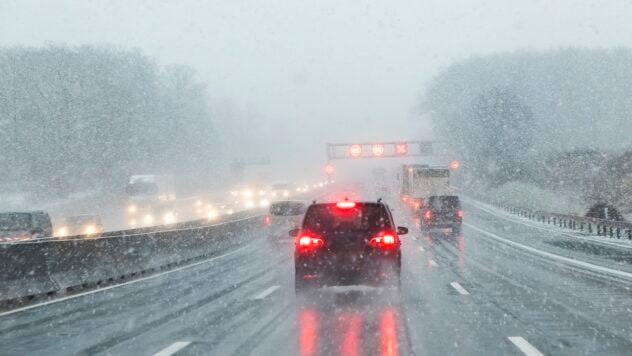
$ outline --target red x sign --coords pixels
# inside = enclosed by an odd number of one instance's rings
[[[397,143],[399,144],[395,144],[395,151],[396,155],[406,155],[408,150],[407,144],[405,143]]]

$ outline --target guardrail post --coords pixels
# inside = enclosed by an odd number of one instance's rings
[[[588,232],[592,234],[592,225],[589,221],[588,226]]]
[[[620,239],[620,227],[617,227],[616,230],[616,238],[619,239]]]

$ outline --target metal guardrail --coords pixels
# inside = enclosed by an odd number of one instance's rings
[[[491,204],[512,214],[526,218],[538,222],[576,231],[585,232],[589,234],[595,234],[598,236],[603,236],[620,239],[625,238],[632,240],[632,223],[579,216],[575,215],[561,214],[510,206],[497,202],[492,202]]]

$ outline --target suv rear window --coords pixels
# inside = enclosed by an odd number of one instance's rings
[[[442,210],[451,210],[460,209],[460,202],[458,196],[433,196],[428,199],[428,205],[431,209]]]
[[[392,227],[387,210],[383,205],[371,203],[358,203],[354,208],[346,209],[341,209],[334,203],[330,204],[323,204],[313,205],[308,208],[303,224],[303,228],[309,230],[317,232],[330,231],[338,231],[342,230],[349,231],[369,231],[385,229],[392,229]]]

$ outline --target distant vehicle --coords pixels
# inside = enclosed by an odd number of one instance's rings
[[[95,215],[79,215],[65,218],[62,225],[56,228],[54,236],[57,237],[63,237],[81,235],[85,235],[89,236],[102,233],[103,231],[103,225],[99,216]]]
[[[52,225],[50,217],[47,212],[39,211],[32,212],[12,212],[0,213],[0,241],[13,241],[34,239],[38,238],[51,237],[53,233]]]
[[[305,201],[293,200],[291,201],[283,201],[273,202],[270,206],[268,214],[264,216],[264,223],[269,229],[268,237],[276,237],[285,236],[285,233],[279,233],[279,230],[285,232],[289,229],[295,228],[299,226],[306,210],[307,204]]]
[[[269,192],[270,196],[273,200],[282,199],[286,199],[291,196],[295,189],[296,189],[294,185],[289,183],[275,183],[270,186]]]
[[[450,169],[446,167],[432,167],[425,165],[402,165],[398,177],[401,189],[401,199],[410,206],[414,208],[415,203],[422,205],[427,197],[434,195],[447,195],[451,193],[450,178]]]
[[[128,203],[126,212],[129,225],[134,226],[148,226],[164,224],[169,224],[177,222],[177,218],[175,206],[176,197],[174,179],[172,175],[135,175],[130,177],[129,183],[127,184],[126,191]]]
[[[368,283],[379,285],[385,284],[399,287],[401,264],[401,253],[399,236],[407,233],[408,229],[404,227],[396,227],[391,213],[387,205],[381,202],[356,202],[345,200],[340,202],[313,204],[309,206],[300,229],[291,230],[289,235],[296,238],[295,259],[295,287],[297,292],[320,286]]]
[[[426,203],[421,210],[421,225],[423,229],[442,228],[451,228],[453,233],[459,233],[461,229],[462,221],[464,214],[461,206],[459,196],[446,195],[444,196],[431,196],[426,199]]]
[[[270,204],[269,187],[262,184],[244,184],[235,187],[230,193],[232,200],[236,205],[240,205],[246,209],[250,209],[260,207],[268,207]]]

